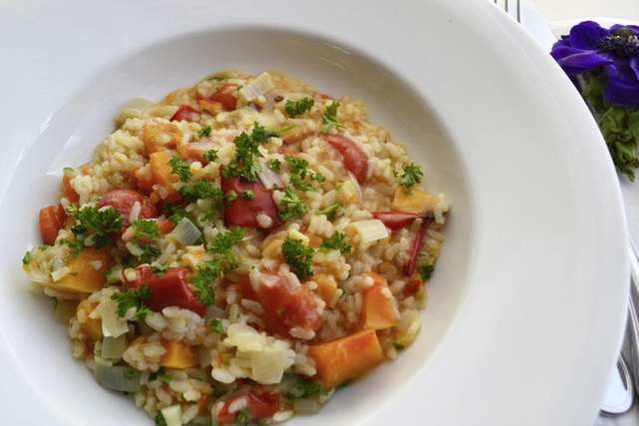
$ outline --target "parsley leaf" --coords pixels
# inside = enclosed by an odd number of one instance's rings
[[[294,218],[301,218],[307,213],[308,207],[290,187],[285,187],[285,193],[280,202],[280,214],[283,220],[288,220]]]
[[[155,426],[167,426],[167,423],[164,417],[160,411],[154,418]]]
[[[185,207],[183,205],[166,203],[163,207],[163,212],[168,219],[175,224],[179,223],[184,217],[189,217],[189,215],[186,211]]]
[[[310,110],[314,104],[314,100],[308,96],[304,98],[297,101],[287,100],[285,105],[285,109],[289,117],[293,118],[301,115]]]
[[[208,323],[209,328],[213,331],[219,334],[223,334],[225,330],[222,321],[218,319],[211,319]]]
[[[331,132],[329,131],[334,128],[338,128],[338,129],[343,127],[338,121],[337,116],[337,112],[340,105],[339,101],[334,101],[326,108],[322,118],[323,123],[322,132],[325,133]]]
[[[32,255],[30,251],[27,251],[24,255],[22,259],[22,263],[23,265],[27,265],[31,262],[32,258]]]
[[[251,190],[246,190],[241,193],[241,198],[245,200],[253,200],[255,197],[255,193]]]
[[[150,312],[149,308],[144,305],[144,301],[150,298],[152,294],[149,286],[145,285],[137,289],[121,291],[114,293],[111,298],[118,303],[117,312],[118,316],[124,317],[130,308],[135,307],[137,311],[137,318],[143,318]]]
[[[319,211],[320,214],[322,214],[326,215],[327,219],[332,221],[336,219],[336,217],[342,213],[342,205],[339,203],[335,203]]]
[[[246,407],[245,407],[238,412],[235,419],[235,425],[240,426],[247,426],[250,424],[252,417],[251,411]]]
[[[423,281],[427,281],[430,279],[435,268],[435,265],[430,264],[426,263],[424,263],[419,266],[419,273]]]
[[[314,252],[313,248],[305,246],[302,241],[287,237],[282,246],[282,253],[285,260],[299,279],[303,281],[309,278],[313,275],[312,260]]]
[[[81,236],[85,238],[92,234],[96,248],[101,248],[110,242],[112,234],[120,231],[122,227],[123,221],[121,213],[112,207],[103,208],[99,209],[90,205],[79,210],[76,206],[70,206],[68,213],[75,219],[76,223],[72,228],[72,232],[77,236]]]
[[[171,166],[173,174],[177,175],[182,182],[187,182],[191,178],[192,174],[188,162],[177,156],[173,156],[168,164]]]
[[[398,181],[400,185],[408,189],[415,185],[421,183],[423,176],[423,172],[421,167],[413,163],[405,164],[401,173],[397,173]]]
[[[211,135],[212,128],[210,127],[212,126],[206,126],[199,130],[198,135],[201,137],[207,137]]]
[[[180,190],[181,195],[188,201],[191,202],[201,199],[211,199],[220,202],[223,200],[224,194],[219,186],[209,181],[199,181],[183,186]]]
[[[211,150],[207,150],[204,154],[204,160],[208,161],[209,162],[213,162],[217,160],[218,160],[218,154],[217,150],[213,149],[209,149]]]
[[[287,389],[285,396],[289,399],[304,399],[320,395],[326,393],[326,391],[320,382],[313,380],[309,380],[297,375],[291,375],[291,382]]]
[[[236,254],[233,251],[233,247],[239,243],[244,237],[244,230],[241,228],[234,228],[233,230],[221,233],[215,236],[208,248],[209,252],[214,255],[213,259],[202,263],[197,266],[197,273],[191,278],[191,282],[195,288],[197,295],[201,302],[207,306],[213,304],[215,300],[213,287],[217,280],[225,274],[237,268],[239,264]]]
[[[147,263],[147,264],[152,262],[160,256],[161,252],[160,248],[152,244],[148,244],[141,247],[143,253],[138,256],[140,263]]]
[[[343,254],[349,254],[352,249],[351,245],[346,242],[346,234],[339,232],[335,232],[330,238],[322,242],[319,248],[326,250],[339,250]]]
[[[252,182],[257,181],[257,175],[261,169],[259,164],[255,159],[262,156],[258,149],[260,145],[268,141],[270,137],[279,135],[277,132],[268,131],[256,122],[252,131],[250,134],[244,132],[233,140],[236,146],[236,157],[223,171],[223,176],[228,178],[231,177],[242,177]]]
[[[139,240],[151,241],[160,238],[160,233],[157,221],[151,220],[138,220],[133,223],[134,237]]]
[[[275,172],[279,173],[281,170],[281,161],[278,159],[271,159],[273,160],[269,160],[268,164],[269,168]]]
[[[305,159],[290,156],[286,156],[286,161],[290,170],[290,180],[292,185],[297,189],[301,191],[308,191],[314,188],[308,181],[309,178],[320,182],[326,179],[320,174],[316,173],[309,169],[309,163]]]
[[[73,254],[73,255],[77,256],[84,248],[84,244],[81,240],[77,239],[61,239],[61,244],[65,245],[70,248]]]

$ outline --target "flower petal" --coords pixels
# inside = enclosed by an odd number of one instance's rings
[[[608,56],[590,51],[581,51],[583,52],[570,54],[559,59],[557,61],[567,74],[574,75],[595,69],[599,67],[607,65],[613,62]]]
[[[637,80],[639,80],[639,57],[634,57],[630,59],[629,64],[630,67],[634,73]]]
[[[619,30],[622,29],[626,28],[627,29],[631,29],[635,34],[639,35],[639,26],[635,25],[625,25],[615,24],[609,30],[611,34],[613,34]]]
[[[626,106],[639,106],[639,79],[637,78],[636,71],[623,60],[618,60],[606,67],[606,74],[608,78],[607,86],[604,94],[607,101],[613,105]]]
[[[571,46],[578,49],[593,50],[597,49],[600,40],[610,34],[610,31],[601,27],[598,23],[591,21],[584,21],[573,27],[570,32],[570,40]]]

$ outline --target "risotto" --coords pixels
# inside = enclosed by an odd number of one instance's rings
[[[73,356],[86,364],[102,387],[128,395],[159,425],[227,425],[270,424],[284,421],[296,414],[314,414],[340,388],[387,360],[392,360],[413,342],[421,327],[419,310],[426,306],[426,288],[441,249],[447,206],[442,194],[430,194],[420,189],[424,173],[383,128],[368,122],[364,104],[347,98],[335,99],[299,81],[272,71],[254,76],[230,70],[207,77],[194,86],[172,92],[158,104],[137,98],[124,108],[116,119],[117,129],[99,145],[92,160],[79,168],[64,168],[59,203],[40,209],[39,224],[43,244],[28,250],[23,259],[23,269],[42,292],[53,299],[56,316],[68,325]]]

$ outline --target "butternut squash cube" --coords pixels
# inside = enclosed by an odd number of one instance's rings
[[[101,320],[99,319],[90,318],[89,316],[96,306],[87,299],[82,300],[77,307],[78,313],[82,311],[82,316],[86,318],[84,322],[80,323],[80,329],[93,341],[98,341],[102,339],[102,331]]]
[[[398,187],[395,191],[392,206],[393,210],[403,212],[419,214],[433,211],[437,205],[438,201],[436,197],[429,194],[416,188],[413,188],[408,190],[402,187]]]
[[[385,278],[375,273],[370,273],[369,276],[375,280],[373,286],[364,291],[362,310],[362,328],[367,329],[380,330],[393,327],[397,322],[399,318],[399,314],[395,301]]]
[[[77,256],[73,257],[67,265],[71,272],[59,281],[49,284],[50,287],[59,290],[75,293],[92,293],[103,288],[106,282],[106,272],[109,267],[109,261],[108,254],[103,250],[87,248],[80,252]]]
[[[164,190],[164,194],[161,194],[163,199],[170,199],[176,196],[177,192],[173,185],[175,183],[179,180],[178,176],[172,173],[172,169],[169,163],[171,160],[171,155],[166,151],[161,151],[150,154],[150,165],[154,183],[160,185]]]
[[[175,124],[169,123],[154,124],[146,124],[143,129],[142,137],[146,150],[150,154],[169,148],[175,148],[182,138],[182,134],[179,128]]]
[[[384,355],[375,330],[365,330],[330,342],[309,346],[309,355],[315,360],[317,371],[317,377],[327,390],[348,380],[359,377],[383,361]]]
[[[166,351],[166,352],[162,357],[160,361],[160,365],[166,368],[179,369],[186,369],[194,367],[197,365],[196,358],[196,354],[193,347],[181,341],[163,340],[162,343]]]

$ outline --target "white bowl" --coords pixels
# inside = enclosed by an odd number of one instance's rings
[[[401,3],[352,1],[290,4],[279,0],[265,4],[242,0],[222,4],[192,0],[187,7],[143,0],[96,5],[74,0],[58,6],[39,0],[9,9],[0,20],[10,38],[2,82],[5,151],[0,159],[0,230],[5,244],[0,267],[0,356],[4,396],[0,399],[6,424],[90,425],[146,425],[152,422],[127,399],[100,389],[83,366],[72,360],[64,327],[54,323],[46,299],[29,293],[18,263],[26,247],[38,243],[36,216],[38,208],[54,199],[62,166],[83,164],[101,139],[111,131],[114,114],[129,99],[140,96],[155,99],[177,87],[189,85],[214,69],[238,68],[254,72],[274,68],[288,72],[335,96],[351,95],[370,104],[372,120],[386,126],[426,168],[426,177],[431,190],[447,193],[453,205],[447,242],[430,288],[429,306],[424,315],[424,328],[417,342],[400,357],[339,393],[318,416],[297,418],[292,424],[380,425],[387,424],[485,425],[583,425],[592,420],[621,335],[627,288],[626,234],[616,176],[595,124],[566,77],[520,28],[485,1],[445,4],[435,1]],[[35,30],[25,24],[37,21]]]

